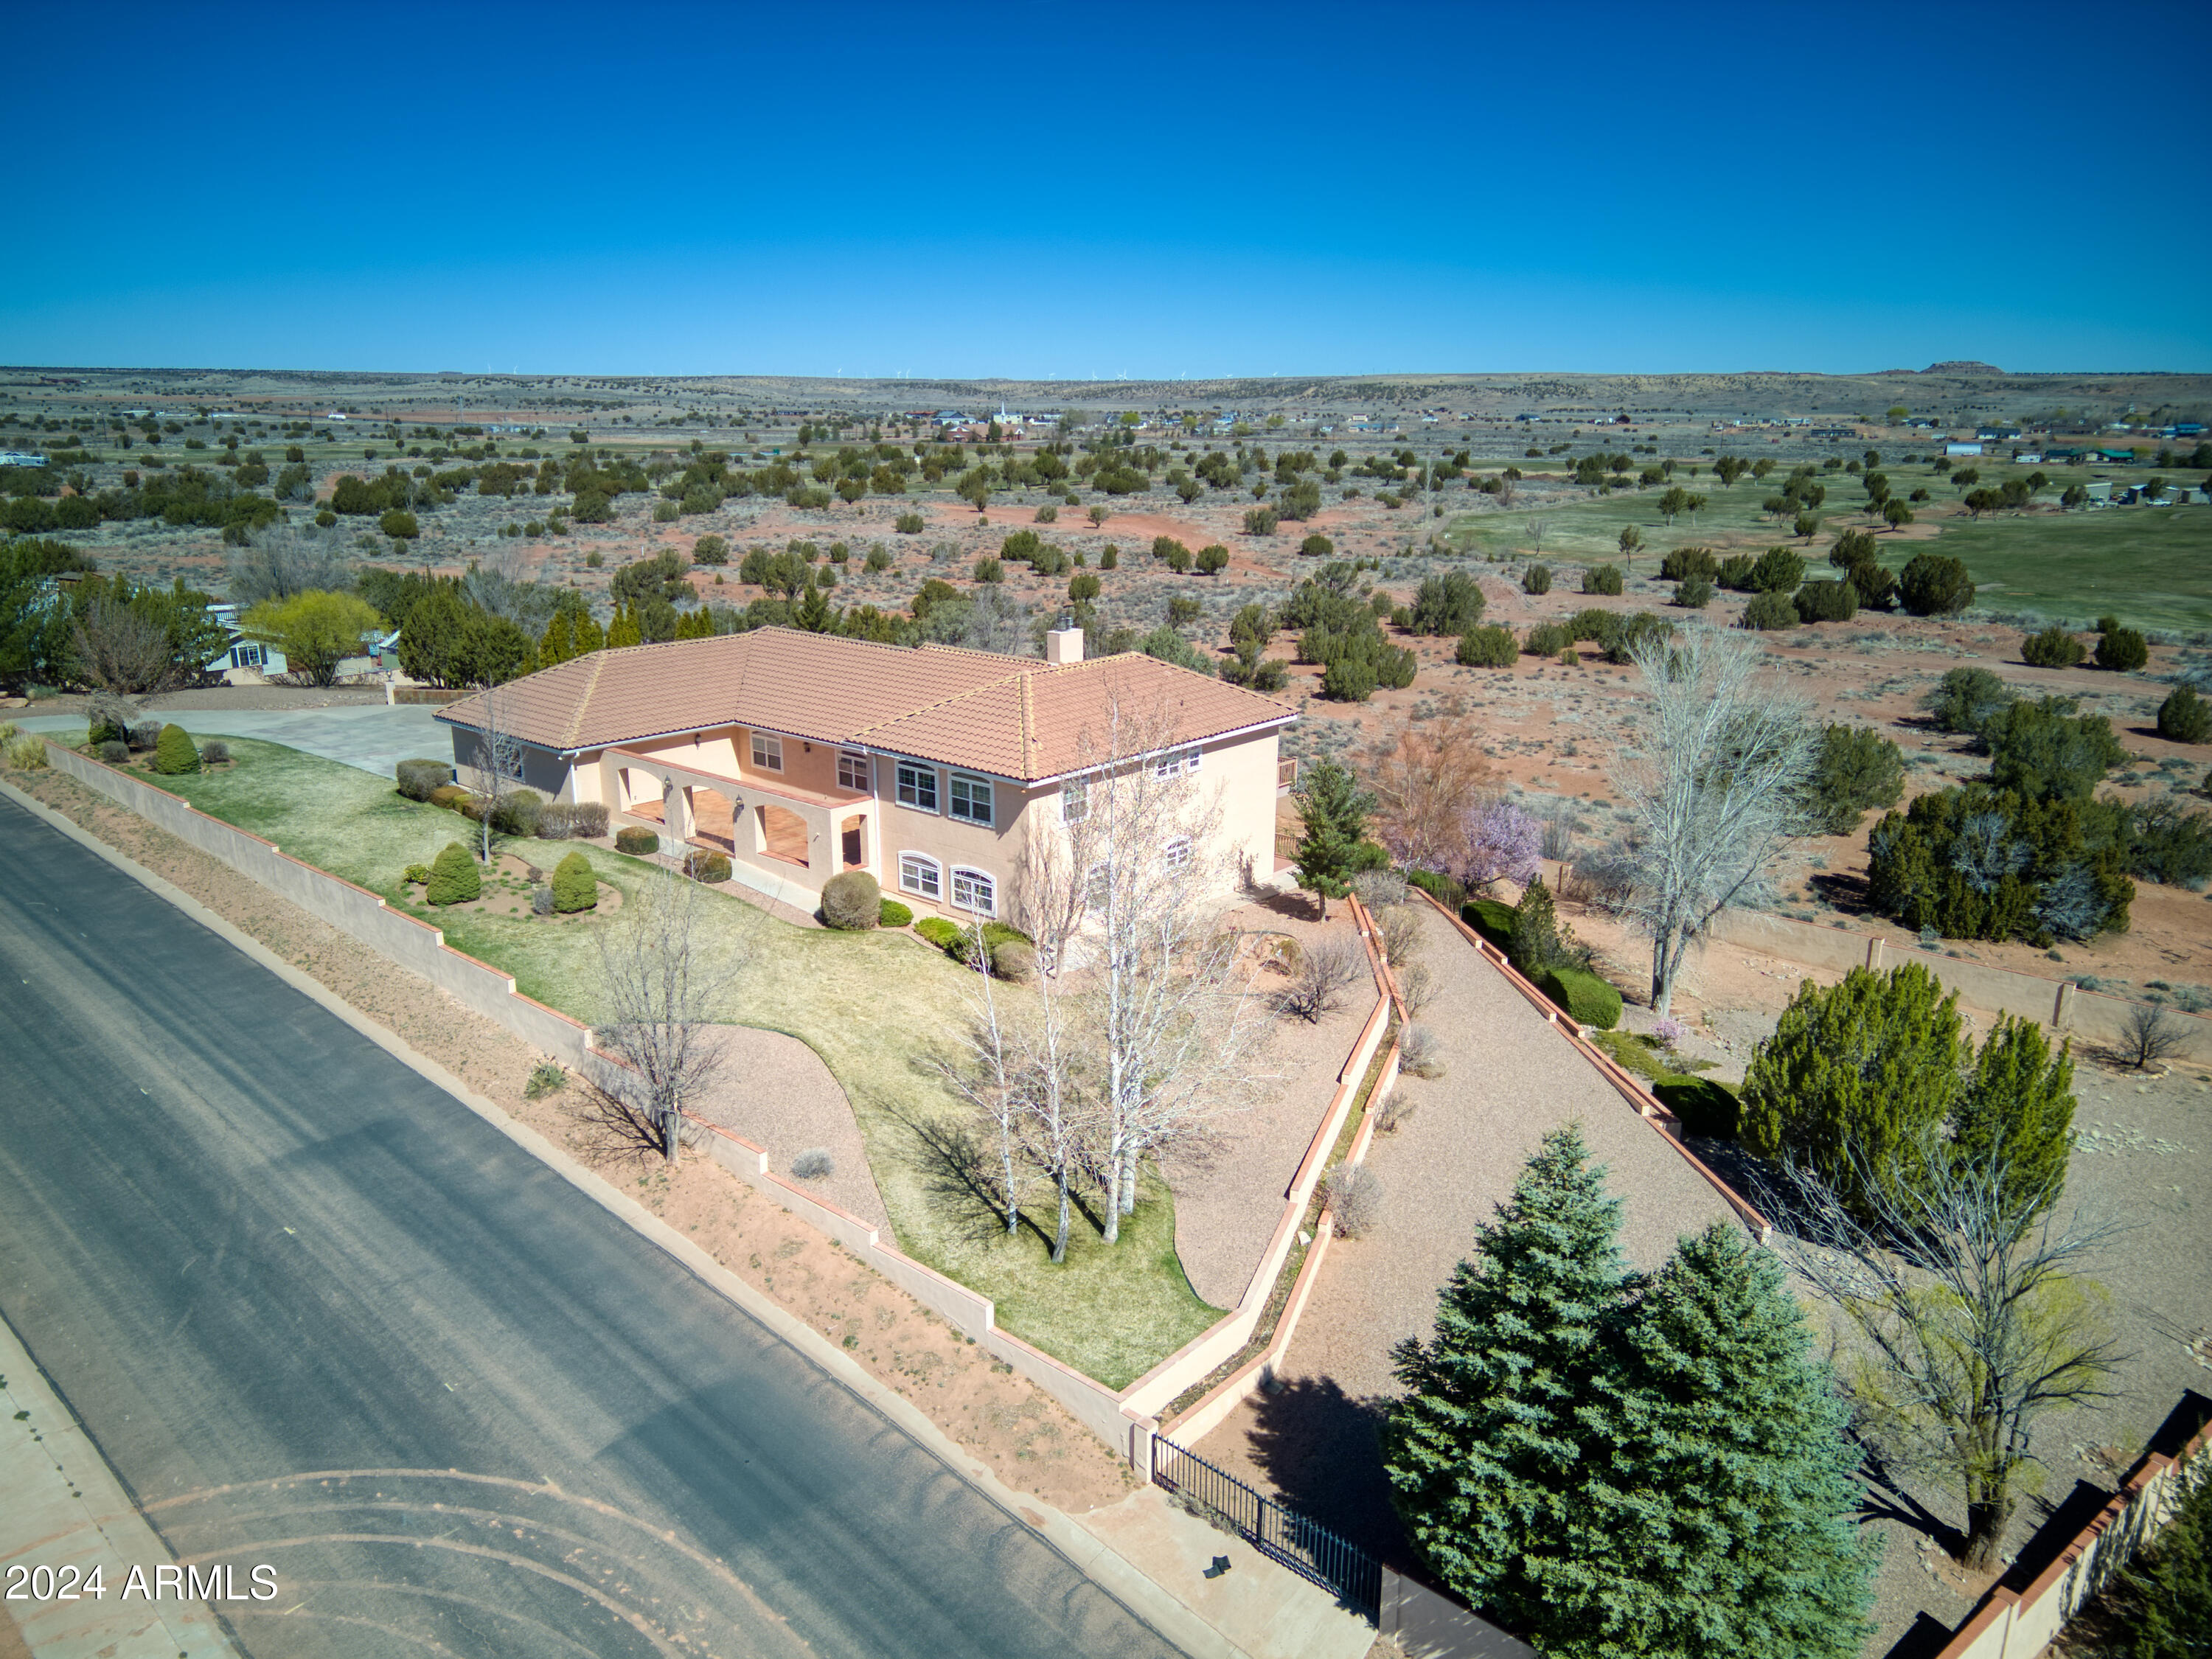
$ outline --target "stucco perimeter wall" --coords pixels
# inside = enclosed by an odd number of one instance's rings
[[[430,981],[537,1048],[578,1065],[589,1048],[589,1033],[582,1024],[517,993],[511,977],[445,945],[440,929],[387,908],[382,897],[283,854],[276,845],[203,813],[179,798],[51,741],[46,745],[50,764],[156,825],[210,854]]]
[[[2056,1031],[2092,1043],[2112,1043],[2123,1037],[2130,1015],[2141,1005],[2131,1000],[2081,990],[2074,982],[2021,973],[1916,948],[1905,948],[1878,936],[1845,929],[1825,928],[1766,913],[1731,912],[1719,917],[1711,930],[1714,940],[1840,972],[1859,965],[1885,970],[1909,961],[1921,964],[1970,1006],[2037,1021]],[[2190,1032],[2183,1053],[2200,1061],[2212,1060],[2212,1020],[2169,1009],[2169,1015]]]
[[[2212,1425],[2197,1431],[2176,1457],[2156,1452],[2145,1455],[2107,1504],[2023,1590],[2002,1584],[1990,1591],[1941,1650],[1936,1659],[2035,1659],[2084,1604],[2099,1592],[2166,1525],[2180,1499],[2183,1474],[2207,1453]]]

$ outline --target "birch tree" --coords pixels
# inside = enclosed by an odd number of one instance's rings
[[[1630,720],[1635,741],[1618,746],[1609,776],[1632,814],[1634,828],[1610,876],[1616,892],[1611,902],[1652,945],[1650,999],[1655,1013],[1666,1015],[1686,952],[1722,912],[1758,896],[1796,821],[1795,799],[1810,768],[1814,737],[1803,700],[1758,678],[1763,653],[1753,641],[1695,627],[1678,636],[1655,634],[1630,647],[1647,693]]]
[[[669,1164],[678,1161],[682,1112],[714,1084],[723,1067],[723,1053],[709,1028],[733,980],[750,963],[750,949],[741,935],[712,939],[707,907],[717,902],[696,884],[662,866],[641,884],[611,925],[596,932],[606,1018],[599,1031],[599,1047],[623,1065],[610,1068],[603,1089],[653,1135]]]
[[[480,695],[481,714],[475,763],[479,776],[483,810],[480,820],[480,861],[489,864],[492,853],[495,813],[501,799],[522,785],[524,757],[522,746],[507,727],[504,697],[501,687],[489,685]]]

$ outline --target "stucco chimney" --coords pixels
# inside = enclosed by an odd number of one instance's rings
[[[1085,656],[1085,636],[1083,629],[1070,617],[1063,616],[1056,627],[1048,632],[1045,638],[1045,653],[1047,662],[1054,665],[1082,663]]]

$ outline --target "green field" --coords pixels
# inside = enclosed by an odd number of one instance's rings
[[[1896,569],[1917,551],[1932,550],[1964,559],[1978,586],[1978,609],[2033,612],[2084,623],[2109,612],[2137,627],[2186,632],[2212,629],[2212,505],[1999,514],[1976,520],[1950,513],[1962,492],[1922,465],[1883,465],[1898,495],[1927,487],[1935,500],[1915,507],[1921,526],[1935,525],[1936,538],[1881,535],[1885,563]],[[1822,526],[1808,547],[1759,509],[1788,469],[1761,483],[1744,477],[1730,490],[1709,474],[1693,481],[1678,468],[1677,479],[1709,499],[1706,510],[1668,526],[1656,510],[1658,488],[1589,494],[1546,505],[1524,498],[1506,512],[1459,515],[1449,520],[1442,538],[1460,551],[1526,560],[1536,539],[1530,521],[1542,520],[1541,557],[1554,565],[1620,561],[1619,536],[1632,524],[1644,538],[1632,565],[1637,573],[1656,576],[1663,552],[1678,546],[1756,547],[1783,544],[1802,548],[1815,565],[1843,529],[1872,527],[1857,507],[1864,497],[1855,477],[1823,473],[1829,494],[1819,512]],[[2038,498],[2047,504],[2070,482],[2148,477],[2148,469],[2045,468],[2055,483]],[[1996,462],[1982,465],[1980,483],[1990,485],[2033,469]],[[2194,482],[2193,475],[2172,473],[2173,482]]]
[[[1000,1325],[1113,1388],[1126,1386],[1220,1317],[1193,1292],[1176,1252],[1173,1198],[1164,1183],[1147,1171],[1141,1201],[1115,1247],[1105,1246],[1079,1210],[1066,1264],[1054,1268],[1033,1232],[1011,1240],[970,1195],[954,1189],[915,1127],[953,1124],[959,1109],[929,1066],[967,1016],[969,975],[908,935],[877,932],[847,933],[791,927],[730,896],[711,907],[724,939],[750,946],[753,964],[738,976],[724,1018],[797,1036],[820,1054],[850,1099],[868,1149],[870,1164],[902,1250],[994,1300]],[[272,840],[291,855],[352,880],[444,929],[449,945],[514,975],[522,992],[588,1023],[600,1017],[596,953],[586,926],[428,909],[401,878],[408,864],[429,861],[449,840],[468,841],[477,828],[457,815],[400,798],[388,780],[265,741],[228,738],[235,767],[158,781],[212,816]],[[648,865],[587,844],[502,839],[501,847],[545,869],[580,847],[601,878],[627,893],[648,872]],[[1032,1213],[1045,1215],[1048,1188],[1033,1195]]]

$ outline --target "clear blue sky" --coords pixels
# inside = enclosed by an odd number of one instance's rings
[[[1435,371],[1869,370],[1972,356],[2012,369],[2212,369],[2206,146],[2212,5],[1261,6],[490,6],[172,4],[18,7],[9,15],[10,83],[11,247],[0,255],[0,362],[47,364],[1067,377]]]

